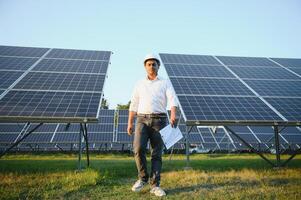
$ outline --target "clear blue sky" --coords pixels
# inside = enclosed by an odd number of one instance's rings
[[[301,1],[297,0],[215,0],[198,1],[192,0],[179,1],[175,0],[154,0],[150,1],[142,0],[101,0],[89,1],[37,0],[33,1],[27,0],[0,0],[0,45],[10,45],[61,48],[107,50],[113,51],[104,93],[110,104],[110,108],[114,108],[119,103],[124,104],[128,102],[135,82],[145,76],[142,60],[147,53],[151,52],[217,55],[256,56],[271,57],[292,57],[301,58]],[[166,77],[165,69],[160,69],[161,76]]]

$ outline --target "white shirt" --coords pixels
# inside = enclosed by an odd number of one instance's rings
[[[170,107],[177,106],[177,99],[175,93],[171,84],[169,80],[165,80],[157,76],[155,80],[150,80],[147,78],[137,82],[132,95],[131,100],[129,111],[133,111],[141,114],[164,113],[166,113],[166,107],[168,102]]]

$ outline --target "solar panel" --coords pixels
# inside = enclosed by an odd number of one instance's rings
[[[23,73],[24,72],[14,71],[0,71],[0,88],[5,89],[6,89],[20,77]]]
[[[187,119],[193,121],[250,121],[264,120],[275,121],[281,120],[281,118],[275,113],[258,98],[254,97],[232,97],[210,96],[178,96],[179,100],[184,111]]]
[[[295,58],[270,58],[273,60],[285,67],[293,68],[297,67],[295,68],[300,68],[301,66],[301,59]]]
[[[31,66],[38,60],[38,58],[34,58],[16,57],[8,57],[0,56],[0,70],[16,70],[25,71]]]
[[[161,59],[163,63],[176,63],[195,64],[207,64],[216,65],[220,65],[220,63],[211,56],[207,55],[195,55],[175,54],[160,54]]]
[[[265,98],[268,102],[282,114],[287,119],[291,121],[301,121],[301,98]]]
[[[241,78],[245,78],[262,79],[299,79],[298,76],[295,75],[285,69],[278,67],[239,67],[235,66],[237,67],[229,67],[231,70]]]
[[[63,118],[68,118],[72,121],[82,121],[81,118],[94,118],[97,114],[97,110],[99,106],[99,99],[101,98],[101,94],[98,93],[60,92],[28,91],[17,91],[13,90],[8,92],[0,101],[0,114],[1,118],[9,118],[11,121],[16,120],[15,117],[24,117],[24,121],[29,120],[33,120],[39,121],[39,118],[34,117],[44,117],[46,121],[51,121],[54,119],[58,118],[63,120]]]
[[[220,65],[210,65],[212,66],[206,65],[194,65],[186,64],[188,65],[180,64],[164,64],[165,68],[167,72],[170,77],[174,76],[181,77],[224,77],[233,78],[234,76],[222,66]]]
[[[242,57],[224,56],[217,56],[217,57],[220,61],[226,65],[235,66],[242,66],[240,67],[247,66],[279,66],[266,58],[258,57]]]
[[[111,53],[108,51],[98,51],[42,48],[20,47],[0,46],[0,89],[7,90],[4,96],[0,97],[0,121],[49,122],[96,122],[99,115],[99,109],[102,92]],[[12,71],[9,66],[18,71]]]
[[[127,133],[128,117],[129,111],[127,110],[118,110],[118,123],[116,129],[116,142],[123,143],[132,143],[133,141],[133,137],[135,136],[129,136]]]
[[[107,70],[109,62],[107,61],[101,61],[95,60],[97,61],[78,60],[55,59],[44,59],[36,65],[33,69],[32,71],[56,72],[69,72],[86,73],[105,74]]]
[[[194,78],[170,77],[170,79],[174,88],[177,88],[177,94],[179,95],[184,94],[188,95],[192,94],[197,95],[201,94],[204,95],[210,95],[208,94],[215,95],[253,95],[253,93],[244,85],[238,80],[236,79],[225,79],[219,78],[221,79],[199,78]]]
[[[55,143],[78,143],[79,137],[77,131],[76,133],[72,132],[70,133],[63,133],[55,134],[55,135],[52,142]]]
[[[300,76],[301,76],[301,68],[289,68],[289,69]]]
[[[0,55],[3,56],[14,56],[31,57],[40,57],[44,55],[49,49],[50,48],[42,48],[30,47],[26,47],[8,46],[4,46],[0,45]]]
[[[178,98],[183,115],[187,124],[203,125],[220,124],[258,123],[273,124],[276,122],[281,123],[296,124],[300,123],[301,92],[300,87],[301,80],[299,76],[268,58],[252,57],[208,56],[197,55],[167,54],[159,54],[162,60]],[[210,62],[204,62],[210,58]],[[215,58],[216,62],[211,60]],[[294,62],[294,68],[297,62]]]
[[[100,75],[92,74],[82,74],[60,73],[55,73],[33,72],[29,72],[14,88],[14,89],[37,90],[42,90],[65,91],[67,90],[72,91],[85,91],[96,92],[104,85],[105,75],[99,74]]]
[[[0,136],[0,144],[9,144],[13,143],[16,139],[18,137],[19,133],[1,133]]]
[[[105,51],[98,51],[84,50],[80,50],[62,49],[53,49],[50,53],[46,55],[46,58],[56,58],[73,59],[92,60],[101,60],[108,61],[110,58],[111,52]]]
[[[245,80],[246,83],[258,93],[262,96],[266,96],[291,97],[301,97],[301,79],[297,80]]]

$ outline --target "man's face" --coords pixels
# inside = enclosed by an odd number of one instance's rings
[[[155,61],[157,60],[149,59],[151,60],[147,60],[145,64],[145,68],[147,72],[147,74],[152,76],[153,75],[157,75],[159,68],[159,66],[157,62]]]

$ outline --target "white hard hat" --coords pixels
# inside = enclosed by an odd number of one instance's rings
[[[145,56],[144,61],[144,66],[146,62],[146,61],[152,59],[156,60],[157,61],[159,66],[160,66],[160,59],[154,54],[149,54]]]

